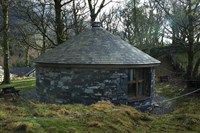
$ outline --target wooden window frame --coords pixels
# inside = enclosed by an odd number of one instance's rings
[[[128,92],[127,91],[128,96],[128,100],[131,101],[132,101],[145,98],[146,97],[148,96],[146,95],[145,95],[144,91],[146,91],[144,90],[149,88],[146,88],[146,84],[147,69],[143,68],[139,68],[135,69],[129,69],[128,75],[129,73],[128,86]],[[141,89],[142,92],[140,96],[139,92],[139,83],[142,83],[142,89],[141,87],[142,91]],[[133,94],[128,93],[131,91],[129,90],[131,89],[135,89]],[[132,76],[133,78],[132,80],[130,79],[131,75],[131,71],[134,71]],[[130,88],[131,84],[135,84],[135,88],[131,88]],[[134,85],[132,86],[134,87]]]

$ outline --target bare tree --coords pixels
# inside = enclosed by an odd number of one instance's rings
[[[96,19],[101,10],[107,5],[113,1],[111,0],[109,0],[107,3],[106,0],[102,0],[100,3],[100,0],[88,0],[88,2],[90,13],[91,23],[92,25],[94,21],[95,22]]]
[[[10,83],[10,79],[9,64],[9,49],[8,34],[8,15],[9,1],[7,0],[0,0],[0,4],[2,8],[2,15],[3,13],[2,17],[3,15],[2,20],[3,18],[2,24],[3,40],[2,46],[3,50],[3,54],[4,64],[3,69],[4,67],[4,78],[2,83],[4,84],[8,84]]]
[[[63,22],[65,26],[65,32],[69,39],[72,36],[77,35],[82,31],[85,29],[86,25],[85,26],[85,21],[88,17],[88,13],[85,0],[72,0],[74,1],[63,8]]]
[[[180,46],[187,51],[188,60],[186,76],[188,81],[188,88],[191,80],[198,75],[198,69],[200,65],[200,58],[195,61],[194,56],[195,58],[195,55],[199,49],[195,47],[195,44],[200,42],[199,41],[198,37],[200,33],[199,25],[200,23],[199,19],[200,5],[200,1],[188,0],[180,1],[176,0],[171,2],[172,7],[174,7],[173,9],[177,8],[179,10],[179,14],[175,14],[167,5],[165,1],[161,0],[155,0],[157,3],[160,9],[165,11],[167,17],[170,18],[172,27],[172,34],[173,44],[181,44]]]
[[[84,20],[86,20],[87,15],[87,11],[85,11],[86,9],[86,4],[85,0],[73,0],[72,9],[73,14],[72,16],[73,20],[72,18],[73,22],[72,21],[73,28],[74,30],[76,35],[78,35],[84,28],[83,24]]]
[[[15,9],[16,11],[15,16],[19,19],[20,23],[16,24],[16,29],[17,27],[18,32],[21,36],[21,38],[16,38],[16,40],[20,40],[26,43],[23,44],[26,44],[35,49],[41,51],[41,53],[45,53],[46,50],[55,46],[56,46],[56,44],[55,39],[53,35],[55,32],[53,25],[53,18],[52,14],[53,7],[49,1],[37,1],[33,2],[29,0],[24,1],[19,3],[18,4]],[[34,37],[36,38],[34,39],[39,41],[34,41],[29,39],[32,38]],[[28,42],[26,39],[26,38],[29,40]],[[29,36],[31,35],[32,37]]]
[[[153,3],[149,2],[150,3],[145,3],[145,5],[140,4],[138,0],[133,0],[135,1],[128,1],[125,6],[121,9],[119,11],[119,17],[123,27],[122,30],[124,37],[124,38],[128,40],[130,44],[134,45],[143,50],[148,51],[153,47],[160,44],[159,40],[160,36],[160,32],[163,21],[162,16],[157,13],[159,12],[155,12],[155,6]]]
[[[107,31],[108,29],[108,31],[113,33],[114,34],[118,34],[119,27],[120,23],[119,25],[120,22],[118,18],[119,16],[117,15],[118,13],[119,8],[112,7],[108,12],[103,12],[103,13],[99,15],[99,19],[102,24]]]

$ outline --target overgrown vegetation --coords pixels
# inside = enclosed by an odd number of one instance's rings
[[[152,127],[150,128],[151,132],[167,132],[171,133],[180,132],[195,133],[200,131],[200,109],[199,111],[200,105],[200,100],[198,97],[199,94],[192,94],[194,95],[186,96],[169,102],[173,102],[173,103],[172,107],[174,111],[169,114],[159,115],[154,115],[154,121],[151,121],[150,124]],[[185,89],[183,85],[176,86],[167,82],[169,83],[158,83],[156,84],[156,88],[155,90],[157,95],[163,96],[167,98],[173,98],[182,94],[183,94]],[[164,103],[167,104],[169,103]]]
[[[134,109],[134,108],[122,105],[123,106],[115,106],[108,102],[102,102],[88,106],[80,105],[79,104],[73,105],[67,105],[45,104],[39,103],[37,102],[25,101],[21,99],[14,102],[8,102],[1,99],[0,103],[2,107],[0,113],[0,120],[20,120],[22,121],[11,123],[1,123],[0,130],[2,132],[13,132],[17,131],[24,132],[73,132],[104,132],[102,131],[109,132],[114,132],[112,131],[121,132],[130,132],[134,130],[138,125],[142,126],[146,125],[145,121],[151,121],[153,118],[147,114],[141,113]],[[111,112],[104,112],[107,110],[114,110],[118,109],[117,111]],[[63,116],[72,114],[76,116]],[[60,117],[58,118],[51,118],[53,117]]]
[[[0,111],[0,132],[34,132],[34,133],[38,132],[42,133],[49,132],[98,132],[148,132],[153,132],[151,133],[160,132],[200,132],[200,113],[199,109],[200,105],[200,100],[197,98],[187,98],[178,106],[176,111],[171,114],[161,115],[151,115],[146,113],[142,113],[138,111],[131,107],[123,105],[119,106],[115,106],[109,102],[100,102],[89,106],[85,106],[80,104],[68,105],[44,104],[42,103],[19,99],[14,102],[8,101],[3,100],[5,99],[0,99],[1,108]],[[7,123],[3,123],[4,120],[18,120],[17,122]]]

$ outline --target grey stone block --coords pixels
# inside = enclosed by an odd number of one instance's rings
[[[84,93],[89,94],[90,94],[94,93],[93,89],[88,87],[88,89],[87,87],[84,91]]]

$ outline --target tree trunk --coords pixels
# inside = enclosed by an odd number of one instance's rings
[[[138,30],[137,17],[137,11],[136,7],[137,9],[136,4],[136,0],[134,0],[134,4],[133,2],[134,5],[133,6],[134,10],[133,8],[134,19],[133,17],[134,25],[134,35],[137,40],[139,39],[138,36]],[[141,45],[141,44],[140,43],[140,45]]]
[[[27,46],[26,49],[26,62],[25,62],[27,67],[30,66],[29,53],[29,46]]]
[[[198,76],[199,72],[200,60],[200,59],[199,57],[194,67],[192,78],[193,76],[194,78]]]
[[[66,38],[64,34],[64,25],[62,21],[61,12],[62,12],[61,7],[62,9],[61,0],[54,0],[55,13],[56,21],[55,19],[56,23],[56,28],[57,42],[58,45],[62,43],[66,40]]]
[[[8,2],[9,1],[5,0],[3,4],[2,2],[2,8],[3,18],[3,22],[2,20],[3,24],[2,23],[3,27],[3,45],[2,43],[3,47],[2,45],[3,49],[3,54],[4,74],[3,84],[9,84],[10,82],[9,64],[9,49],[8,34]]]
[[[91,24],[92,26],[95,21],[97,16],[93,14],[89,15],[91,16]]]
[[[172,44],[173,46],[176,45],[176,36],[175,33],[176,35],[175,27],[176,26],[172,25]]]
[[[46,51],[46,37],[47,36],[43,35],[42,44],[41,54],[44,54]],[[45,31],[46,33],[46,30]]]
[[[188,54],[188,59],[187,72],[186,74],[188,82],[187,83],[187,87],[190,88],[190,83],[193,77],[192,77],[194,57],[194,47],[193,49],[194,41],[194,30],[193,19],[191,7],[192,5],[190,0],[189,2],[188,17],[188,23],[189,21],[188,28],[188,41],[189,45],[188,43],[189,46],[187,54]]]
[[[76,9],[75,0],[73,0],[73,10],[74,22],[74,26],[75,34],[78,35],[79,33],[78,25],[77,14]]]
[[[161,41],[161,45],[164,46],[164,37],[165,29],[163,28],[162,32]]]
[[[92,26],[93,24],[95,21],[95,20],[100,12],[103,8],[104,7],[109,3],[105,4],[105,0],[101,0],[101,3],[99,7],[97,6],[98,0],[96,1],[88,0],[89,7],[90,11],[91,23]]]
[[[190,80],[192,79],[192,71],[193,71],[193,60],[194,60],[194,54],[192,49],[194,48],[192,46],[190,46],[190,48],[188,49],[187,55],[188,55],[188,65],[187,65],[187,74],[186,75],[187,75],[187,79]],[[191,44],[190,44],[191,45]]]

